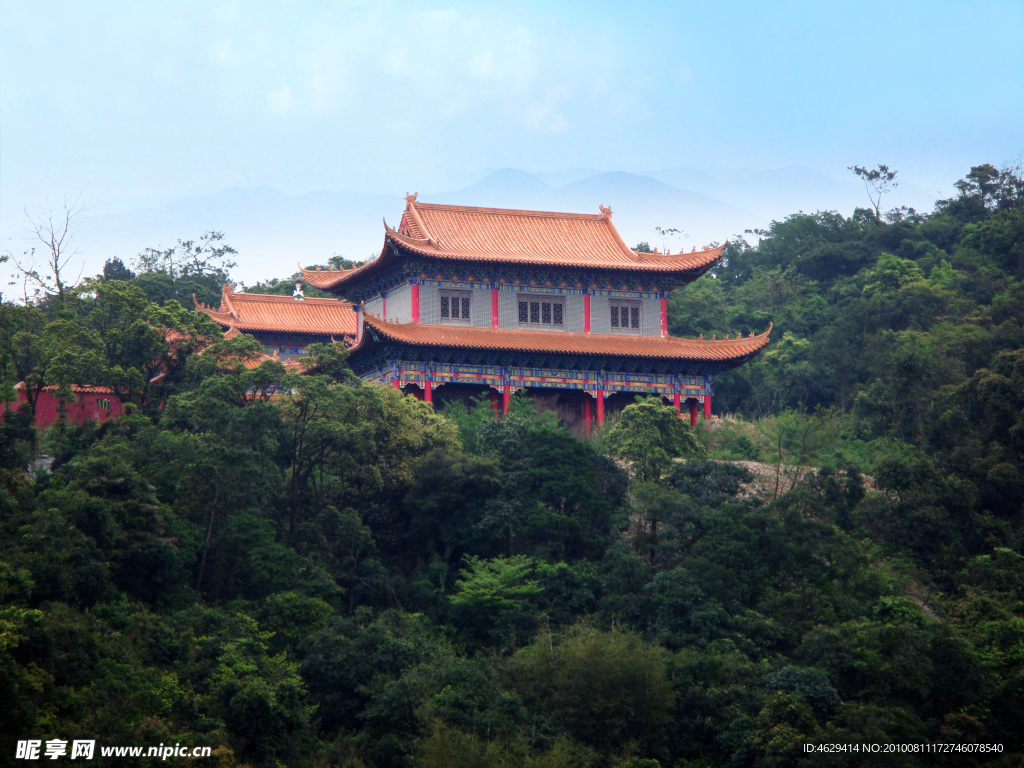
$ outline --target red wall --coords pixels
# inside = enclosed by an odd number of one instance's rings
[[[117,397],[110,393],[84,392],[75,392],[76,401],[66,406],[66,416],[68,420],[80,425],[88,420],[102,422],[117,417],[123,413],[122,405]],[[42,391],[37,401],[35,425],[38,429],[43,429],[55,423],[59,417],[59,404],[54,391]],[[25,392],[18,390],[18,407],[27,401]],[[108,408],[101,408],[101,401],[106,401]],[[2,417],[2,409],[0,409],[0,417]]]

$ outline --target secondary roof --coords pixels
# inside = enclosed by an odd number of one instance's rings
[[[243,332],[270,331],[337,336],[354,336],[356,331],[356,315],[351,304],[334,299],[307,298],[299,301],[289,296],[258,294],[234,293],[234,285],[225,285],[222,291],[222,300],[218,311],[200,303],[194,298],[196,310],[204,312],[224,328],[235,328]]]

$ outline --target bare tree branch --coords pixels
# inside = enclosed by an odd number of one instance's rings
[[[48,206],[45,212],[34,212],[27,208],[24,210],[31,241],[37,241],[43,247],[33,246],[25,250],[20,258],[11,255],[11,259],[24,277],[25,299],[28,303],[28,285],[33,286],[34,295],[57,296],[62,305],[66,302],[68,293],[78,284],[83,270],[73,279],[69,278],[68,268],[72,261],[77,259],[80,253],[74,242],[77,221],[84,211],[84,207],[65,198],[61,209],[56,212],[52,206]]]
[[[880,208],[882,196],[898,186],[898,182],[894,181],[898,171],[892,170],[886,165],[881,164],[875,169],[869,169],[856,165],[847,168],[862,180],[876,215],[880,220]]]

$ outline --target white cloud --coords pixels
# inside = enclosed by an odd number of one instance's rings
[[[559,110],[559,106],[569,92],[566,87],[549,89],[543,100],[534,102],[525,106],[523,123],[527,129],[538,133],[551,134],[565,131],[568,127],[568,120]]]
[[[469,68],[472,75],[478,78],[485,79],[493,75],[495,71],[494,58],[493,51],[488,49],[477,54],[471,57],[469,62],[470,66]]]
[[[224,65],[230,62],[232,58],[232,41],[229,37],[210,46],[208,50],[208,55],[211,63],[219,65]]]
[[[292,90],[289,85],[285,85],[272,91],[268,96],[268,100],[270,107],[275,113],[282,114],[288,114],[292,109],[293,103]]]
[[[401,76],[406,75],[409,71],[408,62],[408,58],[404,47],[398,47],[390,50],[385,54],[382,60],[383,69],[386,74],[394,76]]]

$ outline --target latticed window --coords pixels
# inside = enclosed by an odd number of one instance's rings
[[[641,326],[640,321],[640,303],[633,301],[613,301],[610,305],[610,326],[612,332],[629,333],[639,334]]]
[[[519,296],[518,301],[518,322],[521,327],[534,327],[544,329],[564,329],[564,299],[560,297],[549,297]]]
[[[110,400],[101,398],[97,400],[97,408],[100,410],[110,410]]]
[[[470,323],[470,305],[471,293],[462,291],[442,291],[440,295],[440,315],[442,324],[459,323]]]

